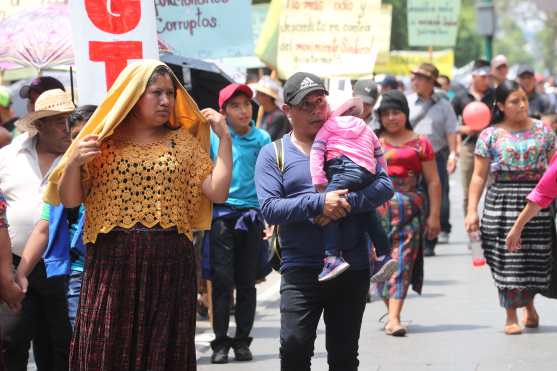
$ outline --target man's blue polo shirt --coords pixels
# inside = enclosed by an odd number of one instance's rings
[[[233,163],[232,178],[228,198],[224,204],[238,208],[255,208],[259,209],[259,204],[256,192],[254,179],[255,167],[258,155],[264,145],[271,143],[271,139],[268,133],[261,129],[255,127],[253,120],[250,124],[250,129],[248,133],[244,135],[239,135],[228,124],[229,132],[232,138],[232,153]],[[220,141],[218,137],[211,130],[211,157],[214,162],[217,158],[218,148]]]

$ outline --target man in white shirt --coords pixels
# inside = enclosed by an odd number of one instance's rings
[[[0,187],[5,195],[7,203],[7,215],[14,267],[19,265],[21,253],[35,224],[39,219],[42,206],[42,191],[47,182],[49,174],[70,144],[70,136],[65,118],[75,109],[69,94],[59,89],[43,92],[35,102],[35,111],[28,114],[15,124],[24,134],[20,135],[9,145],[0,150]],[[5,362],[8,370],[26,370],[30,343],[33,339],[35,359],[39,370],[67,370],[69,344],[71,336],[71,329],[68,318],[65,294],[66,277],[55,277],[47,279],[44,265],[41,261],[29,276],[29,287],[20,313],[12,313],[4,310],[0,312],[0,318],[6,334],[6,345]]]

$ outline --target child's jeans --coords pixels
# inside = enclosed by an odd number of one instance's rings
[[[326,188],[325,192],[346,189],[352,191],[356,191],[365,187],[372,183],[375,179],[375,175],[370,173],[367,169],[356,164],[345,156],[326,161],[325,169],[329,182]],[[369,236],[375,247],[377,256],[390,255],[390,248],[385,231],[382,227],[375,210],[369,213],[367,223]],[[325,250],[325,256],[340,256],[340,252],[342,248],[339,241],[340,231],[342,227],[342,220],[329,222],[324,228]]]

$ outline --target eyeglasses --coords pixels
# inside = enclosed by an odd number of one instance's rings
[[[320,109],[326,106],[327,102],[324,96],[320,96],[312,102],[305,100],[301,103],[301,104],[293,106],[295,107],[306,113],[313,113],[316,109]]]

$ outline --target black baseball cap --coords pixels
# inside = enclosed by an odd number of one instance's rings
[[[353,95],[356,97],[360,97],[364,103],[374,104],[377,99],[379,94],[377,85],[374,80],[368,79],[360,79],[355,83],[353,90]]]
[[[479,59],[474,61],[472,69],[472,75],[481,76],[487,76],[491,75],[491,64],[487,60],[481,59]]]
[[[324,85],[323,81],[317,76],[313,74],[305,72],[298,72],[291,76],[285,83],[283,89],[284,103],[291,105],[299,105],[308,94],[315,91],[322,91],[328,96],[328,92]]]
[[[525,74],[529,74],[533,76],[535,75],[535,71],[534,70],[531,66],[526,64],[523,64],[519,66],[517,70],[517,76],[521,76]]]
[[[63,84],[55,78],[50,76],[41,76],[32,80],[30,84],[22,87],[19,92],[20,97],[24,99],[29,99],[29,95],[31,91],[38,93],[39,95],[48,90],[59,89],[65,91]]]

